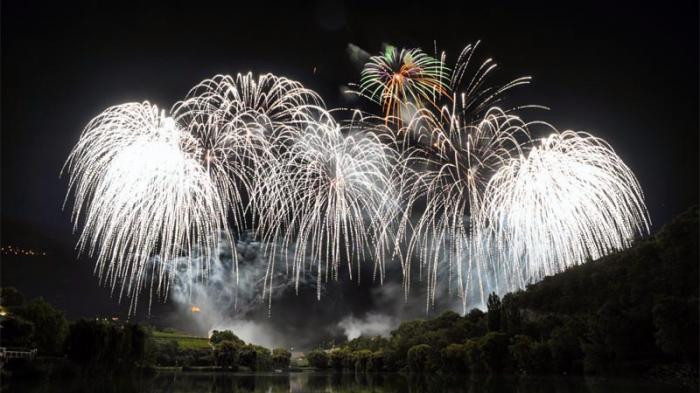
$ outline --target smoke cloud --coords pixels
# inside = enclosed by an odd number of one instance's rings
[[[189,262],[208,270],[204,274],[188,267],[186,260],[176,260],[171,263],[174,273],[169,297],[175,309],[168,322],[171,326],[194,334],[207,335],[213,330],[230,329],[244,341],[268,347],[282,347],[306,350],[332,342],[339,342],[363,336],[386,336],[403,321],[433,317],[447,310],[462,312],[462,302],[454,293],[450,295],[447,264],[440,264],[437,295],[434,304],[427,303],[425,283],[416,279],[407,298],[404,293],[401,268],[397,261],[386,266],[386,281],[382,284],[364,278],[360,284],[349,279],[346,272],[341,272],[339,280],[324,283],[321,300],[316,299],[316,278],[309,272],[300,278],[299,289],[295,290],[293,278],[287,276],[284,267],[276,267],[271,300],[263,292],[263,282],[268,263],[262,252],[264,246],[246,232],[236,242],[239,275],[237,281],[231,245],[222,239],[216,254],[209,262],[197,257]],[[373,264],[369,260],[362,265],[361,277],[372,277]],[[480,298],[475,295],[469,307],[482,307]],[[420,276],[416,270],[414,277]]]

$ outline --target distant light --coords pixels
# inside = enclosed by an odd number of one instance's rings
[[[200,308],[196,306],[192,306],[191,308],[191,312],[193,313],[197,313],[201,312],[201,309]]]

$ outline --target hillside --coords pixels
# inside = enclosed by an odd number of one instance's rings
[[[487,313],[472,309],[465,317],[449,311],[433,319],[404,322],[386,338],[359,338],[326,351],[315,351],[309,358],[312,365],[339,369],[434,372],[544,374],[578,373],[612,375],[639,374],[697,385],[698,344],[698,208],[694,207],[679,216],[653,236],[639,241],[629,248],[567,270],[501,299],[494,294],[489,296]]]

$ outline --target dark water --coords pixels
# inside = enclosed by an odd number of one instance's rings
[[[468,393],[625,393],[689,392],[693,389],[655,384],[645,381],[623,380],[608,380],[572,377],[550,378],[524,378],[494,377],[487,379],[475,379],[467,377],[412,377],[396,374],[365,375],[309,373],[275,374],[170,373],[160,373],[150,377],[124,377],[113,379],[74,379],[48,382],[35,380],[3,381],[3,392],[33,393],[74,392],[174,393],[210,392],[215,393],[236,392],[295,393],[299,392],[350,393],[370,392],[383,393],[405,392]]]

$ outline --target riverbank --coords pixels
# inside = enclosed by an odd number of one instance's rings
[[[443,376],[439,375],[410,375],[398,373],[378,373],[366,374],[307,371],[295,373],[282,373],[266,372],[260,373],[242,372],[184,371],[161,369],[150,375],[128,375],[99,378],[67,378],[60,380],[32,379],[3,379],[2,390],[22,393],[86,392],[125,393],[153,393],[165,391],[176,393],[191,393],[207,391],[244,393],[261,392],[271,393],[294,392],[317,393],[332,391],[338,393],[347,393],[361,391],[371,391],[375,393],[421,392],[442,393],[472,393],[483,392],[506,393],[538,393],[545,392],[568,393],[683,393],[695,392],[693,388],[665,384],[637,379],[599,378],[568,376],[536,377],[530,376],[500,376],[482,377],[462,375]]]

